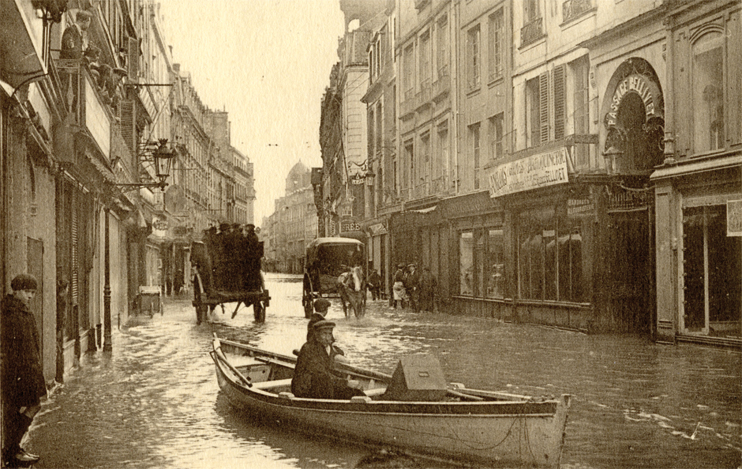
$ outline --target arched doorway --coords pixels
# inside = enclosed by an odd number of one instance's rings
[[[616,70],[606,90],[604,105],[605,140],[603,154],[606,160],[606,171],[611,177],[607,185],[608,199],[607,209],[609,224],[606,241],[607,264],[606,289],[614,328],[620,332],[651,333],[655,315],[654,288],[655,283],[654,250],[653,193],[649,185],[649,177],[655,166],[662,164],[664,148],[664,101],[658,77],[651,65],[643,59],[631,58],[622,63]]]
[[[607,160],[607,169],[609,173],[628,175],[645,175],[663,161],[664,143],[664,100],[658,77],[651,65],[643,59],[632,58],[619,65],[609,83],[603,104],[606,135],[603,153]]]

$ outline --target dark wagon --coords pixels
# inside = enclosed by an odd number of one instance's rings
[[[196,310],[198,325],[219,305],[224,312],[224,303],[237,303],[232,316],[234,317],[241,304],[253,306],[255,322],[263,322],[270,299],[269,292],[265,288],[261,267],[261,259],[263,255],[263,242],[253,238],[237,235],[206,235],[203,241],[193,242],[191,248],[191,261],[194,267],[193,285],[194,289],[193,305]]]
[[[350,266],[359,265],[365,266],[365,245],[360,241],[352,238],[334,237],[322,237],[312,240],[307,246],[305,256],[302,303],[307,318],[312,317],[314,300],[320,297],[337,296],[337,280],[339,275],[346,271]]]

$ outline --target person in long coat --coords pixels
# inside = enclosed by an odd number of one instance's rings
[[[437,286],[437,281],[431,272],[429,267],[425,266],[419,282],[419,295],[420,309],[425,312],[434,312],[434,303],[435,293]]]
[[[297,397],[328,399],[349,399],[354,396],[364,396],[363,391],[354,388],[333,369],[333,348],[334,338],[332,333],[335,323],[325,320],[320,320],[314,324],[312,336],[302,347],[299,353],[291,386],[291,392]]]
[[[28,452],[20,446],[22,439],[41,407],[41,398],[46,397],[46,387],[40,357],[40,345],[36,321],[28,306],[37,289],[37,280],[32,275],[20,274],[11,281],[12,292],[2,300],[0,322],[0,362],[2,366],[1,374],[3,422],[3,462],[8,466],[27,465],[37,461],[39,456]]]

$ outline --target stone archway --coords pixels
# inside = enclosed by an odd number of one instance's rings
[[[622,63],[615,71],[607,87],[603,105],[604,125],[606,129],[606,136],[603,153],[613,158],[612,170],[617,173],[624,174],[646,173],[663,162],[664,142],[664,99],[658,77],[652,66],[646,60],[639,58],[631,58]]]

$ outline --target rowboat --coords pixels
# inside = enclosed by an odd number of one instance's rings
[[[501,392],[470,389],[459,383],[444,383],[442,391],[433,385],[418,384],[436,375],[437,370],[420,368],[405,370],[402,359],[393,375],[358,368],[346,363],[335,363],[336,370],[354,381],[367,394],[346,400],[299,398],[291,394],[291,382],[297,357],[266,351],[243,343],[218,338],[215,334],[210,354],[215,364],[219,387],[234,407],[244,410],[251,418],[264,419],[286,428],[392,450],[406,455],[492,467],[559,467],[571,397],[565,394],[557,398],[535,398]]]

